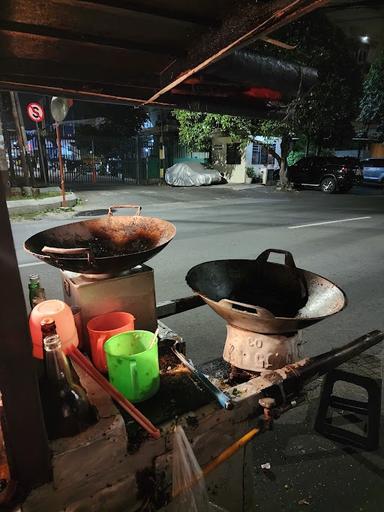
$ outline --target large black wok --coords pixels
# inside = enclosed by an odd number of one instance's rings
[[[296,267],[292,255],[286,251],[271,249],[265,251],[255,260],[237,259],[206,262],[193,267],[185,277],[189,286],[204,299],[204,301],[231,325],[254,332],[266,334],[290,333],[317,322],[342,310],[347,302],[344,292],[330,281],[318,275]],[[270,253],[284,253],[285,257],[284,264],[269,262]]]
[[[156,218],[140,216],[141,207],[129,205],[110,206],[108,215],[93,220],[89,220],[68,224],[43,231],[29,238],[24,245],[25,250],[45,262],[61,269],[86,274],[98,274],[102,273],[113,274],[132,268],[147,261],[164,248],[174,238],[176,231],[175,226],[169,222]],[[137,208],[136,214],[132,216],[112,216],[115,208]]]

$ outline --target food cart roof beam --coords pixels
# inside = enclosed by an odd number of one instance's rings
[[[41,25],[34,25],[26,23],[0,20],[0,31],[10,39],[20,37],[20,35],[27,34],[30,39],[35,40],[41,40],[47,43],[66,40],[74,42],[81,47],[91,47],[98,46],[115,48],[121,50],[135,51],[139,52],[164,55],[172,57],[179,57],[185,54],[173,45],[164,47],[160,44],[150,44],[109,37],[102,37],[99,35],[77,33],[67,30]]]
[[[108,12],[131,11],[145,15],[172,20],[179,23],[194,25],[213,26],[217,23],[217,19],[204,17],[174,9],[170,10],[153,6],[152,5],[148,6],[143,5],[143,2],[127,2],[124,0],[79,0],[59,0],[60,2],[71,5],[75,5],[79,3],[85,5],[96,6]]]

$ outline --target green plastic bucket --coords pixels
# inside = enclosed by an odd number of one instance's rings
[[[150,350],[148,350],[155,333],[142,330],[134,330],[128,332],[117,334],[108,339],[104,345],[104,349],[106,357],[109,379],[112,385],[117,389],[128,399],[133,402],[140,402],[146,400],[154,395],[158,391],[160,383],[158,355],[158,346],[157,339]]]

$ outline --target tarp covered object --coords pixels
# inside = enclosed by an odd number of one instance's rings
[[[167,169],[165,175],[165,180],[168,185],[175,186],[194,186],[209,185],[222,182],[222,177],[218,170],[204,168],[202,164],[198,162],[182,162],[174,165]]]

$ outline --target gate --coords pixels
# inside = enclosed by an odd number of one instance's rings
[[[158,134],[143,134],[117,141],[112,138],[91,137],[78,146],[73,126],[69,124],[64,124],[60,126],[61,132],[61,146],[64,168],[65,181],[68,186],[116,183],[135,184],[141,185],[157,183],[160,179],[160,168],[161,162],[159,157],[160,139]],[[45,126],[38,135],[37,130],[30,130],[26,131],[27,141],[27,160],[32,186],[60,185],[60,174],[55,130],[54,126]],[[12,186],[21,186],[25,184],[25,177],[21,163],[20,150],[15,130],[7,129],[4,134],[10,171],[10,179]],[[172,165],[179,155],[180,149],[175,134],[164,136],[165,157],[164,166],[166,168]]]

